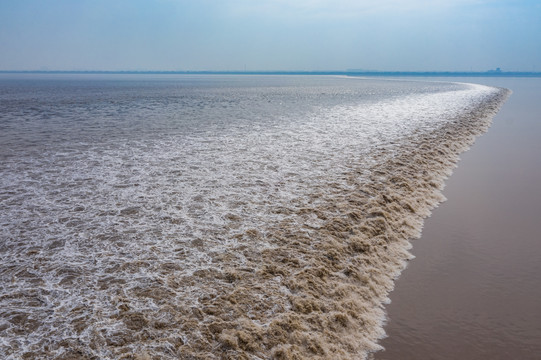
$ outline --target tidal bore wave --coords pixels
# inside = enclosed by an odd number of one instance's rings
[[[492,118],[508,95],[508,90],[468,85],[458,90],[393,99],[374,105],[334,107],[331,115],[326,108],[302,124],[273,125],[255,132],[205,135],[203,141],[194,135],[133,144],[111,150],[106,146],[86,147],[78,157],[67,151],[9,160],[3,170],[0,317],[0,354],[3,358],[108,359],[361,359],[380,349],[377,340],[383,337],[384,305],[396,279],[410,257],[410,240],[419,236],[424,218],[444,199],[440,191],[459,158],[489,126]],[[386,123],[388,108],[393,108],[394,120]],[[366,121],[355,123],[360,111]]]

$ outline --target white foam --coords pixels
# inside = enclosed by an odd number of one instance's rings
[[[164,358],[173,358],[189,348],[200,350],[202,341],[218,347],[217,338],[209,339],[197,326],[206,327],[204,315],[192,315],[209,305],[207,300],[233,290],[236,279],[262,270],[254,267],[253,259],[268,251],[277,251],[276,235],[283,226],[295,227],[308,236],[326,225],[327,221],[312,211],[303,213],[304,208],[314,209],[331,203],[347,190],[355,191],[359,183],[374,181],[373,167],[398,156],[406,138],[435,130],[472,110],[499,90],[479,85],[457,85],[445,91],[398,94],[384,99],[328,105],[310,104],[310,110],[286,113],[249,109],[244,116],[261,117],[265,121],[221,121],[196,131],[159,131],[157,136],[113,136],[93,142],[87,139],[45,148],[39,152],[24,151],[3,163],[0,173],[1,208],[0,299],[0,354],[5,358],[18,358],[26,352],[52,357],[79,350],[80,354],[116,359],[120,350],[136,353],[143,350]],[[282,289],[272,294],[251,290],[258,303],[275,302],[276,308],[248,309],[247,316],[265,328],[291,308],[292,289],[285,284],[283,275],[275,274],[269,279],[261,277],[259,286]],[[294,260],[307,265],[315,261],[308,252]],[[180,325],[198,318],[198,325],[188,333]],[[152,118],[151,110],[142,109],[137,116]],[[265,357],[268,350],[251,351],[256,356]],[[367,348],[374,349],[377,345],[367,337]],[[341,209],[337,208],[326,215],[341,215]],[[144,333],[152,334],[144,341]]]

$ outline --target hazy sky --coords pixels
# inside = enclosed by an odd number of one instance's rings
[[[503,70],[541,71],[541,0],[237,0],[0,0],[0,70],[244,70],[341,70],[353,68],[383,70],[467,70],[482,71],[499,67]]]

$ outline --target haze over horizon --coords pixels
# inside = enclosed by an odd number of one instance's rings
[[[541,3],[534,0],[513,1],[495,0],[382,0],[375,2],[364,0],[301,0],[293,2],[282,0],[251,1],[181,0],[83,0],[79,1],[23,0],[9,2],[0,1],[0,70],[57,70],[200,71],[204,70],[231,71],[237,70],[266,71],[302,70],[307,71],[359,69],[391,71],[483,71],[500,68],[504,71],[541,71]]]

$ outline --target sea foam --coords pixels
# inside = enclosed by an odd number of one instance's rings
[[[458,155],[470,147],[476,137],[484,132],[509,91],[477,85],[379,81],[333,79],[340,84],[283,85],[281,78],[266,87],[240,86],[230,89],[227,79],[219,83],[173,91],[172,87],[130,91],[106,88],[112,101],[92,88],[83,88],[88,100],[70,101],[67,94],[57,108],[49,104],[33,110],[12,102],[1,124],[12,135],[3,145],[4,160],[0,170],[1,221],[0,268],[0,355],[8,360],[22,357],[63,359],[176,358],[213,359],[231,358],[336,359],[360,359],[379,349],[385,305],[395,280],[411,257],[409,240],[419,236],[424,218],[444,199],[440,190],[458,160]]]

